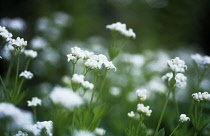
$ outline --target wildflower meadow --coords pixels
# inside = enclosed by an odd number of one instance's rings
[[[73,20],[71,16],[63,12],[57,12],[48,17],[42,17],[37,20],[34,26],[35,32],[33,38],[29,38],[22,32],[30,34],[26,29],[27,23],[20,18],[13,19],[3,18],[0,21],[0,129],[0,136],[210,136],[210,57],[204,53],[197,50],[178,48],[173,50],[169,50],[161,48],[153,49],[145,49],[134,51],[136,49],[131,49],[134,41],[141,37],[132,26],[120,21],[112,22],[100,28],[105,33],[100,36],[91,37],[87,40],[83,39],[79,40],[65,39],[65,33],[68,25],[72,24]]]

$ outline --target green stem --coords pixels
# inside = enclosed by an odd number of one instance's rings
[[[176,96],[175,91],[172,92],[173,98],[173,100],[176,111],[177,117],[179,115],[179,111],[178,104],[176,100]]]
[[[138,124],[135,136],[138,136],[139,130],[141,127],[143,119],[143,116],[140,115],[140,120]]]
[[[20,91],[22,87],[23,83],[25,79],[23,77],[18,88],[16,95],[19,96]]]
[[[17,55],[17,64],[16,71],[15,84],[13,92],[14,91],[18,90],[17,89],[17,85],[19,74],[18,76],[19,72],[19,68],[20,58],[20,52],[18,50]]]
[[[3,87],[3,89],[4,95],[7,101],[11,98],[10,97],[5,85],[4,84],[4,83],[1,76],[0,75],[0,80]]]
[[[164,106],[162,110],[161,115],[159,119],[158,124],[155,131],[154,136],[156,136],[156,134],[157,134],[161,123],[166,109],[168,102],[170,94],[172,90],[172,88],[170,88],[167,95],[166,100],[164,104]]]
[[[27,70],[29,66],[31,59],[32,58],[29,58],[26,63],[25,70]]]
[[[14,62],[13,64],[14,61],[14,58],[13,55],[10,61],[9,67],[6,75],[5,86],[7,86],[11,73]]]
[[[72,121],[72,129],[71,133],[73,136],[74,130],[74,125],[76,114],[74,109]]]
[[[34,115],[33,113],[34,117],[34,122],[38,121],[37,120],[37,116],[36,107],[33,106],[32,108],[33,110]]]
[[[195,133],[197,136],[196,132],[197,134],[197,125],[198,121],[197,112],[197,102],[195,102],[195,112],[194,110],[195,114],[194,112],[195,116],[195,127],[194,125],[195,129],[194,135],[195,136]]]
[[[98,78],[99,76],[97,74],[96,79],[94,85],[94,87],[92,91],[91,99],[88,107],[88,108],[89,113],[92,106],[94,96],[97,84]]]
[[[169,136],[172,136],[174,132],[178,129],[181,124],[182,123],[179,123]]]

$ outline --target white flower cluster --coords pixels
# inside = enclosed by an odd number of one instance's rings
[[[52,131],[53,126],[53,122],[51,121],[41,121],[43,122],[38,122],[33,126],[38,129],[40,135],[41,130],[45,129],[47,134],[49,135],[47,136],[53,136]]]
[[[184,88],[186,86],[187,82],[187,77],[182,73],[177,73],[175,76],[176,83],[175,86],[179,88]],[[162,80],[165,81],[170,82],[170,81],[172,78],[173,77],[173,73],[171,72],[167,73],[165,74],[167,75],[162,76]]]
[[[173,71],[177,73],[181,72],[181,73],[185,72],[186,68],[187,70],[187,65],[186,67],[185,62],[178,57],[177,57],[174,59],[169,60],[166,62],[168,67]]]
[[[81,130],[79,131],[75,131],[73,136],[95,136],[95,134],[89,131],[85,130]]]
[[[10,124],[11,122],[10,127],[13,129],[23,129],[27,130],[29,125],[30,126],[33,125],[33,117],[31,113],[26,111],[24,111],[16,107],[12,104],[8,103],[3,103],[5,102],[1,103],[0,104],[0,118],[4,118],[6,117],[10,119]]]
[[[41,105],[41,101],[42,103],[41,99],[37,98],[38,97],[33,97],[31,101],[27,101],[29,107],[35,106],[36,107],[38,105],[42,106]]]
[[[210,94],[207,92],[202,92],[204,93],[199,92],[197,93],[193,93],[192,95],[193,99],[199,102],[202,101],[210,101]]]
[[[37,56],[37,52],[33,50],[25,50],[24,53],[27,57],[34,58],[38,57]]]
[[[79,84],[80,84],[86,89],[90,89],[91,91],[94,87],[95,86],[91,83],[87,81],[84,81],[84,75],[82,75],[74,74],[72,78],[72,82]]]
[[[146,99],[146,94],[147,90],[145,89],[138,89],[136,92],[136,93],[138,97],[141,101],[145,101]]]
[[[5,39],[7,40],[5,41],[10,41],[13,35],[11,34],[13,33],[11,33],[3,26],[4,27],[0,26],[0,36],[1,36]]]
[[[122,24],[121,22],[116,22],[118,23],[114,23],[110,25],[107,25],[106,28],[111,30],[120,32],[121,34],[127,37],[131,37],[136,38],[136,35],[131,28],[127,30],[126,28],[126,24]]]
[[[190,118],[185,115],[187,114],[181,114],[180,117],[179,121],[182,123],[185,122],[190,121]]]
[[[116,72],[116,68],[113,64],[112,61],[108,61],[107,57],[106,56],[101,54],[97,55],[93,55],[95,54],[92,52],[90,52],[86,50],[84,51],[78,47],[74,46],[76,47],[71,48],[71,53],[69,54],[67,54],[67,59],[68,61],[72,61],[74,63],[79,59],[83,59],[85,60],[84,64],[87,68],[92,69],[101,69],[102,65],[104,65],[106,69],[114,69]]]
[[[17,39],[12,39],[10,42],[10,43],[13,47],[17,49],[21,49],[27,46],[27,41],[24,41],[24,39],[19,37],[15,38]]]
[[[145,106],[142,104],[138,104],[137,107],[137,111],[146,115],[147,116],[151,116],[152,110],[148,108],[151,108],[149,106]]]
[[[199,54],[195,54],[191,55],[191,57],[197,64],[202,66],[203,65],[209,65],[210,63],[210,57],[208,56],[202,56]]]
[[[25,77],[27,79],[32,79],[33,77],[33,73],[32,73],[29,71],[28,71],[24,70],[26,71],[21,72],[19,76],[20,77]]]
[[[135,117],[135,113],[132,111],[128,113],[128,117],[132,118]]]
[[[26,133],[21,132],[23,131],[18,131],[18,133],[13,136],[28,136],[28,134]]]
[[[106,132],[106,130],[102,128],[96,128],[94,131],[94,133],[98,136],[104,136]]]
[[[55,86],[50,94],[50,97],[54,103],[63,105],[65,107],[71,110],[73,110],[75,106],[76,107],[77,107],[83,104],[83,100],[78,94],[74,92],[70,89],[69,88],[65,88],[57,86],[56,88]]]

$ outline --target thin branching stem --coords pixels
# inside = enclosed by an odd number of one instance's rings
[[[172,136],[177,129],[178,129],[181,124],[182,123],[179,123],[169,136]]]

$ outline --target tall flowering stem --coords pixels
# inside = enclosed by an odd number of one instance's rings
[[[181,123],[179,123],[169,136],[173,136],[174,132],[180,127]]]
[[[175,72],[173,72],[173,77],[170,81],[169,90],[164,104],[160,117],[155,131],[154,136],[156,136],[160,127],[160,125],[162,121],[164,115],[168,102],[171,92],[174,91],[175,83],[176,83],[175,76]]]
[[[16,91],[17,87],[18,78],[19,74],[19,70],[20,58],[20,51],[17,51],[17,62],[16,73],[15,82],[14,91]]]

